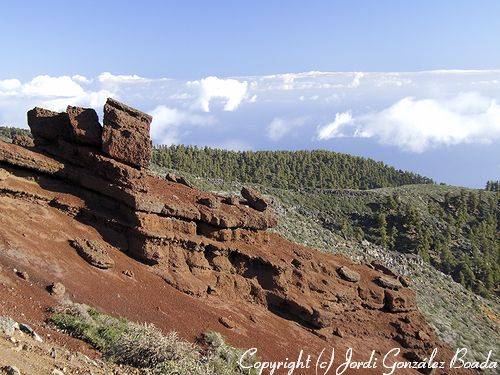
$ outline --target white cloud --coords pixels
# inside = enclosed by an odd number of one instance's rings
[[[267,132],[268,137],[275,141],[279,140],[280,139],[284,136],[285,136],[289,129],[288,128],[283,118],[276,118],[271,121],[272,122],[268,125]]]
[[[13,92],[21,87],[21,82],[17,79],[6,79],[4,80],[0,80],[0,94],[4,93]]]
[[[38,106],[57,111],[64,111],[68,105],[74,105],[95,108],[99,114],[105,101],[109,97],[118,97],[115,91],[98,88],[86,90],[82,88],[78,82],[89,84],[93,82],[82,75],[52,77],[48,75],[40,75],[27,82],[23,83],[17,79],[0,80],[0,99],[3,98],[0,102],[0,123],[7,123],[19,126],[25,126],[26,120],[26,111],[36,106]]]
[[[80,96],[84,94],[84,91],[82,87],[68,76],[53,77],[46,75],[41,75],[34,78],[29,82],[22,86],[22,93],[26,95],[46,97],[69,97]]]
[[[210,102],[215,98],[221,98],[226,99],[224,107],[224,111],[234,111],[241,103],[247,94],[248,86],[248,82],[246,81],[241,82],[235,79],[222,79],[214,76],[210,76],[197,81],[188,82],[188,85],[193,86],[199,86],[199,98],[196,104],[202,110],[206,112],[210,112]]]
[[[315,101],[321,98],[320,97],[319,95],[312,95],[307,97],[303,95],[301,95],[300,97],[299,95],[299,100],[302,101],[310,100],[311,101]]]
[[[114,75],[108,72],[102,72],[98,77],[99,82],[104,84],[108,83],[113,84],[120,84],[141,83],[149,82],[152,80],[136,75]]]
[[[365,73],[361,72],[356,72],[352,81],[348,86],[351,88],[355,88],[359,87],[361,80],[365,75]]]
[[[347,125],[351,124],[354,121],[350,112],[343,112],[341,113],[336,113],[334,121],[326,125],[319,127],[317,137],[321,140],[327,140],[336,137],[343,137],[342,129]]]
[[[170,108],[164,105],[159,105],[152,111],[150,113],[153,117],[153,121],[151,125],[151,135],[156,144],[161,144],[168,145],[180,143],[180,138],[181,126],[192,125],[206,125],[213,124],[215,121],[213,117],[209,116],[204,116],[185,112],[175,108]]]
[[[345,114],[337,114],[334,122],[320,129],[318,139],[326,139],[345,135],[344,132],[350,132],[351,136],[377,139],[380,143],[398,146],[403,149],[418,153],[442,145],[448,146],[464,143],[488,143],[500,139],[500,107],[494,99],[488,98],[474,92],[461,94],[448,100],[404,98],[386,109],[374,114],[362,116],[354,120]]]
[[[85,92],[78,96],[57,98],[53,99],[45,100],[41,101],[38,105],[45,108],[55,111],[65,111],[68,105],[77,106],[88,107],[95,108],[99,113],[108,97],[118,98],[115,93],[107,90],[100,90],[98,91],[93,91]]]
[[[88,92],[81,98],[80,105],[87,105],[93,108],[99,109],[99,110],[103,107],[105,102],[106,102],[107,98],[111,97],[115,99],[120,99],[114,92],[106,90],[101,90],[95,91]]]
[[[206,143],[221,145],[227,139],[240,139],[241,129],[252,126],[255,148],[262,147],[262,142],[285,140],[290,147],[308,147],[313,131],[317,139],[325,140],[337,137],[369,137],[381,144],[395,145],[404,149],[418,152],[431,148],[463,143],[499,141],[497,112],[500,101],[500,70],[484,71],[368,72],[310,72],[226,78],[210,77],[191,81],[160,78],[156,79],[145,78],[138,75],[116,75],[106,72],[93,77],[79,74],[58,76],[41,75],[25,81],[12,77],[1,77],[0,82],[0,123],[24,126],[26,122],[25,112],[36,105],[60,111],[69,104],[95,108],[100,114],[105,100],[111,96],[142,109],[155,109],[157,119],[153,128],[155,141],[161,143],[200,142],[193,128],[215,122],[216,117],[221,116],[220,125],[225,131],[205,132]],[[338,112],[337,116],[321,123],[317,130],[303,126],[292,117],[299,114],[315,122]],[[252,111],[237,112],[242,103],[252,103]],[[223,111],[235,111],[229,116],[222,116]],[[344,111],[350,108],[355,109],[356,115]],[[263,118],[273,119],[262,123]],[[470,93],[457,95],[460,91]]]
[[[176,93],[169,96],[169,99],[176,100],[186,100],[194,98],[192,97],[194,96],[187,93],[183,92],[184,93]]]
[[[294,82],[297,77],[297,75],[292,73],[286,73],[288,74],[284,74],[281,76],[283,80],[283,89],[286,90],[292,90],[294,87]]]
[[[268,126],[267,129],[267,135],[271,140],[276,141],[280,140],[287,135],[292,131],[305,124],[306,121],[306,117],[300,117],[298,118],[274,118]]]
[[[76,74],[71,77],[73,80],[79,82],[83,84],[88,84],[92,83],[93,80],[86,77],[82,75]]]

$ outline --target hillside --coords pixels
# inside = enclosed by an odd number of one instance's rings
[[[373,160],[329,151],[249,151],[239,152],[208,148],[201,148],[180,145],[167,147],[163,146],[154,148],[152,161],[155,165],[187,172],[197,176],[228,181],[238,181],[242,183],[256,183],[267,186],[285,189],[316,188],[336,188],[369,189],[381,187],[390,187],[411,184],[421,184],[432,183],[431,179],[406,171],[402,171]]]
[[[315,217],[325,228],[350,239],[359,241],[366,240],[402,253],[419,255],[428,263],[437,269],[452,276],[455,280],[474,292],[486,297],[498,296],[500,279],[500,208],[498,191],[466,189],[450,186],[431,184],[419,184],[364,190],[351,189],[347,186],[337,189],[324,189],[300,187],[282,188],[274,188],[269,179],[259,184],[259,188],[297,207],[306,215]],[[179,170],[194,177],[201,177],[224,190],[232,185],[241,186],[244,182],[210,176],[210,165],[200,163],[195,166]],[[223,158],[215,165],[222,164],[226,156],[231,161],[231,156],[244,154],[219,152],[208,149],[204,151],[194,151],[195,156],[213,152]],[[302,170],[313,170],[315,164],[307,164],[308,159],[306,156]],[[172,162],[171,169],[175,170],[174,165],[185,165],[185,161]],[[182,149],[181,156],[191,148],[166,148],[166,150]],[[162,169],[163,165],[158,164],[153,158],[153,167]],[[315,152],[308,152],[310,158]],[[357,159],[346,157],[347,161]],[[270,151],[269,158],[274,154]],[[192,174],[192,169],[198,172]]]
[[[222,183],[257,183],[264,188],[277,188],[295,204],[301,205],[304,211],[314,215],[322,222],[324,227],[350,238],[360,240],[365,239],[397,251],[422,256],[425,261],[447,274],[466,287],[483,296],[489,296],[499,293],[500,273],[499,226],[500,209],[498,194],[492,193],[499,184],[494,181],[488,182],[487,191],[433,185],[431,180],[409,172],[404,172],[371,160],[327,151],[267,152],[237,152],[206,148],[179,146],[153,148],[152,167],[177,170]],[[13,128],[0,128],[0,134],[9,139],[16,134],[29,134],[29,131]],[[372,189],[365,193],[342,189]],[[417,186],[396,187],[407,184],[421,184]],[[386,187],[377,190],[371,187]]]
[[[290,240],[279,228],[280,206],[251,188],[241,188],[241,197],[207,192],[171,175],[161,179],[150,170],[151,144],[149,137],[150,116],[109,98],[104,109],[104,127],[99,124],[94,110],[68,106],[67,112],[57,113],[36,107],[27,114],[34,139],[14,138],[12,143],[0,141],[0,301],[1,330],[11,336],[18,329],[38,341],[54,342],[59,347],[67,343],[74,348],[147,373],[214,374],[254,373],[235,364],[236,348],[257,348],[259,360],[283,361],[303,350],[314,362],[324,347],[335,347],[335,351],[345,352],[351,347],[362,358],[368,358],[373,350],[380,354],[399,348],[392,359],[407,363],[421,362],[424,369],[404,368],[403,375],[430,371],[426,360],[432,348],[438,348],[438,360],[449,363],[455,350],[439,337],[417,307],[415,293],[408,287],[413,281],[375,263],[357,262],[342,255],[322,252]],[[27,373],[40,374],[57,359],[57,352],[51,360],[44,357],[30,366]],[[24,366],[22,357],[0,353],[0,366]],[[343,363],[342,356],[335,356],[333,366]],[[468,374],[474,371],[462,368],[453,373]],[[363,374],[381,373],[375,369],[364,369]],[[302,373],[315,373],[314,367]],[[74,339],[84,340],[91,348]]]
[[[411,185],[402,187],[377,189],[368,191],[318,190],[301,191],[300,193],[286,192],[278,194],[289,200],[291,204],[301,207],[301,211],[316,217],[323,227],[349,239],[366,240],[392,250],[407,254],[418,254],[425,261],[474,292],[486,297],[498,296],[500,281],[500,252],[499,221],[500,215],[499,194],[486,191],[434,185]]]
[[[416,254],[394,250],[345,234],[333,225],[334,217],[349,217],[343,211],[350,212],[371,213],[370,202],[384,202],[384,196],[398,191],[404,197],[404,201],[420,202],[418,208],[424,212],[425,198],[444,196],[448,192],[459,195],[461,188],[432,185],[417,185],[367,191],[331,191],[327,193],[315,190],[297,192],[254,185],[272,197],[279,217],[279,224],[274,230],[292,241],[306,245],[328,253],[336,253],[343,254],[358,262],[369,263],[374,260],[381,261],[400,274],[405,275],[412,280],[410,288],[415,291],[419,309],[434,328],[441,339],[447,342],[453,347],[466,347],[471,349],[471,355],[480,360],[484,360],[486,352],[492,349],[498,353],[500,340],[498,325],[500,313],[498,298],[484,299],[461,285]],[[225,194],[236,194],[243,184],[236,182],[228,182],[198,177],[182,172],[175,172],[182,175],[199,188]],[[156,173],[162,175],[166,173],[165,169],[155,168]],[[325,225],[325,216],[330,216],[329,223]],[[331,199],[325,201],[325,196]]]
[[[302,211],[317,218],[324,227],[346,238],[369,241],[399,252],[419,255],[438,270],[450,275],[458,282],[482,296],[490,297],[499,293],[500,269],[499,220],[500,214],[499,195],[493,192],[499,184],[494,181],[488,182],[487,191],[434,185],[430,179],[408,172],[400,171],[374,160],[326,151],[300,151],[238,152],[180,145],[153,149],[152,168],[176,170],[216,182],[220,185],[255,183],[275,195],[289,200],[291,204],[300,206]],[[30,135],[28,130],[0,127],[0,137],[10,138],[16,134]],[[410,184],[415,186],[397,186]]]
[[[153,167],[177,170],[224,185],[231,182],[237,184],[256,183],[274,195],[288,198],[292,204],[301,206],[304,213],[317,217],[326,228],[351,239],[361,240],[366,239],[389,249],[410,254],[417,254],[437,269],[449,275],[467,288],[483,296],[490,297],[499,293],[500,270],[499,220],[500,214],[499,195],[491,192],[497,191],[498,183],[489,180],[486,190],[465,189],[449,186],[432,184],[430,179],[408,172],[398,171],[393,168],[372,160],[326,151],[270,152],[237,152],[205,148],[171,146],[155,148],[153,156]]]

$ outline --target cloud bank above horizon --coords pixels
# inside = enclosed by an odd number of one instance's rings
[[[103,105],[107,97],[117,98],[154,116],[151,132],[155,144],[192,144],[240,150],[253,149],[336,149],[342,144],[341,151],[371,156],[376,148],[407,154],[423,154],[438,150],[449,150],[467,145],[496,145],[500,143],[500,70],[437,70],[417,72],[309,72],[237,77],[204,77],[193,80],[183,80],[168,78],[149,78],[134,74],[116,74],[104,72],[95,77],[87,77],[81,74],[66,76],[39,75],[25,82],[13,77],[0,78],[0,125],[26,127],[25,111],[37,105],[61,112],[69,105],[93,107],[101,114]],[[360,144],[367,145],[365,151],[359,149]]]
[[[335,72],[317,72],[289,73],[272,75],[222,78],[211,76],[196,80],[184,81],[166,78],[147,78],[136,75],[117,75],[107,72],[91,78],[79,74],[55,77],[40,75],[27,82],[14,78],[0,79],[0,123],[25,127],[24,112],[35,105],[61,111],[69,104],[93,107],[100,111],[107,97],[113,97],[137,106],[154,116],[152,134],[155,144],[190,143],[190,135],[201,127],[217,129],[211,133],[219,138],[207,139],[208,146],[226,142],[219,130],[223,128],[234,138],[242,127],[260,128],[259,138],[253,137],[247,148],[255,148],[300,137],[319,147],[327,147],[330,140],[337,138],[370,138],[383,145],[391,145],[410,152],[420,153],[432,148],[471,143],[491,143],[500,140],[500,70],[443,70],[403,73]],[[227,118],[235,119],[234,124],[222,123]],[[245,117],[251,117],[252,124],[245,124]],[[248,143],[249,139],[243,136],[240,143]],[[223,112],[232,112],[231,117]]]

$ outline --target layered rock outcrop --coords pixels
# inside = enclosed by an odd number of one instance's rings
[[[104,107],[103,151],[108,155],[117,160],[130,164],[134,166],[147,168],[150,162],[152,145],[149,134],[152,117],[149,115],[125,105],[113,99],[108,99]]]
[[[112,246],[150,266],[151,270],[176,289],[197,298],[218,301],[235,300],[265,309],[280,319],[287,320],[331,343],[342,333],[342,337],[379,334],[378,340],[388,347],[394,345],[401,346],[406,357],[425,357],[432,347],[443,347],[416,308],[413,293],[399,282],[396,275],[352,262],[342,257],[321,253],[290,242],[266,230],[277,225],[277,220],[268,200],[252,189],[242,190],[243,199],[202,192],[177,179],[163,179],[146,170],[150,160],[151,142],[149,135],[150,116],[109,98],[105,108],[104,126],[102,130],[94,111],[70,106],[65,114],[35,108],[28,113],[28,123],[34,136],[35,148],[0,142],[0,194],[28,196],[59,210],[81,222],[97,228],[109,244],[100,244],[75,237],[69,241],[82,258],[95,267],[109,270],[115,264],[105,248]],[[224,324],[226,328],[233,329],[234,324]]]

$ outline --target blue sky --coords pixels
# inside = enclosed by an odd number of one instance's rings
[[[500,33],[500,1],[251,1],[157,1],[127,2],[123,1],[60,1],[2,2],[0,30],[0,124],[25,126],[25,111],[36,104],[60,110],[67,104],[91,106],[99,110],[107,96],[114,96],[155,115],[152,132],[155,143],[185,143],[239,149],[305,149],[322,148],[375,158],[400,168],[409,169],[448,183],[479,187],[488,179],[498,179],[500,175]]]

